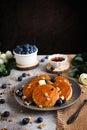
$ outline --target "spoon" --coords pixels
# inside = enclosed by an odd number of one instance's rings
[[[77,109],[75,113],[71,115],[67,121],[67,123],[68,125],[74,122],[79,114],[83,106],[87,103],[87,99],[84,99],[83,103],[82,103],[78,109]]]

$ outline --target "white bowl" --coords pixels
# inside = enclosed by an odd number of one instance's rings
[[[67,55],[61,54],[52,54],[54,55],[50,55],[48,59],[50,64],[56,68],[60,68],[60,69],[66,65],[67,61],[68,60]]]
[[[28,66],[26,67],[31,67],[37,64],[38,62],[37,56],[38,48],[36,51],[30,54],[18,54],[14,52],[16,51],[13,51],[14,57],[16,61],[16,64],[20,66],[26,66],[24,67]]]

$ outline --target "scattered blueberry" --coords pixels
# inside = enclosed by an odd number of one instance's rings
[[[29,103],[29,105],[34,105],[32,106],[36,105],[34,101],[28,101]]]
[[[2,84],[1,88],[5,89],[6,87],[7,89],[7,84],[3,83],[5,84]]]
[[[45,60],[43,57],[40,61],[40,62],[44,62]]]
[[[55,68],[54,66],[51,66],[50,69],[51,70],[53,71]]]
[[[36,121],[38,122],[36,123],[40,123],[43,122],[43,118],[42,117],[38,117]]]
[[[60,76],[62,75],[62,72],[58,72],[57,75]]]
[[[45,80],[45,83],[48,84],[49,84],[49,82],[46,78]]]
[[[22,81],[23,77],[21,76],[19,76],[18,79],[18,81]]]
[[[0,95],[4,94],[2,93],[1,91]]]
[[[20,91],[15,94],[19,97],[22,97],[23,95],[22,91]]]
[[[65,103],[66,101],[65,97],[63,100],[62,98],[62,103]]]
[[[9,117],[10,116],[10,112],[8,111],[3,111],[5,112],[1,115],[4,117]]]
[[[0,99],[0,104],[4,104],[5,103],[5,99]]]
[[[51,77],[51,82],[53,82],[53,84],[56,80],[56,78],[55,77]]]
[[[29,122],[29,118],[23,118],[22,123],[24,125],[28,124]]]
[[[22,77],[26,77],[28,75],[26,73],[22,73]]]
[[[48,56],[45,56],[45,59],[48,59]]]
[[[57,106],[61,106],[62,104],[62,99],[61,98],[57,100],[56,104]]]

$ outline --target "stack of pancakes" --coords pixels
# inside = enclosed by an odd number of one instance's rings
[[[56,102],[59,98],[63,97],[67,100],[69,100],[71,98],[72,94],[72,87],[68,79],[62,76],[60,76],[56,75],[52,77],[46,74],[43,74],[35,77],[28,83],[23,87],[23,96],[25,96],[25,99],[28,100],[33,100],[36,104],[37,106],[42,107],[49,107],[54,106]],[[52,81],[52,79],[53,78],[56,80]]]

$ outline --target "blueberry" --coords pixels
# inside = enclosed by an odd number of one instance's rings
[[[10,116],[10,112],[8,111],[3,111],[5,112],[1,115],[4,117],[9,117]]]
[[[23,46],[23,49],[27,49],[27,45],[25,43]]]
[[[32,48],[29,52],[29,54],[33,53],[33,52]]]
[[[32,106],[36,105],[34,101],[28,101],[29,105],[34,105]]]
[[[40,61],[40,62],[44,62],[45,60],[43,57]]]
[[[36,45],[33,45],[33,49],[37,50],[35,49],[37,49]]]
[[[56,80],[56,78],[55,77],[51,77],[51,82],[53,82],[53,84]]]
[[[1,88],[5,89],[6,87],[7,89],[7,84],[3,83],[5,84],[2,84]]]
[[[29,46],[29,43],[26,43],[26,48],[29,48],[30,44]]]
[[[45,56],[45,59],[48,59],[48,56]]]
[[[62,72],[58,72],[57,75],[60,76],[62,75]]]
[[[4,94],[2,93],[1,91],[0,95]]]
[[[61,106],[62,104],[62,99],[61,98],[57,100],[56,104],[57,106]]]
[[[22,77],[26,77],[28,75],[26,73],[22,73]]]
[[[22,54],[22,52],[20,51],[18,51],[18,54]]]
[[[46,78],[45,80],[45,83],[48,84],[49,84],[49,82]]]
[[[20,76],[18,77],[18,81],[22,81],[22,78],[24,77]]]
[[[29,118],[23,118],[22,123],[24,125],[28,124],[29,122]]]
[[[32,51],[34,52],[38,49],[37,48],[34,44],[32,47]]]
[[[22,97],[23,95],[22,91],[20,91],[15,94],[19,97]]]
[[[65,103],[66,101],[65,97],[63,100],[62,98],[62,103]]]
[[[43,122],[43,118],[42,117],[38,117],[36,121],[38,122],[36,123],[40,123]]]
[[[23,50],[22,46],[21,48],[20,46],[19,51],[22,52]]]
[[[0,104],[4,104],[5,103],[5,99],[0,99]]]
[[[56,68],[53,66],[51,66],[50,70],[54,70]]]

